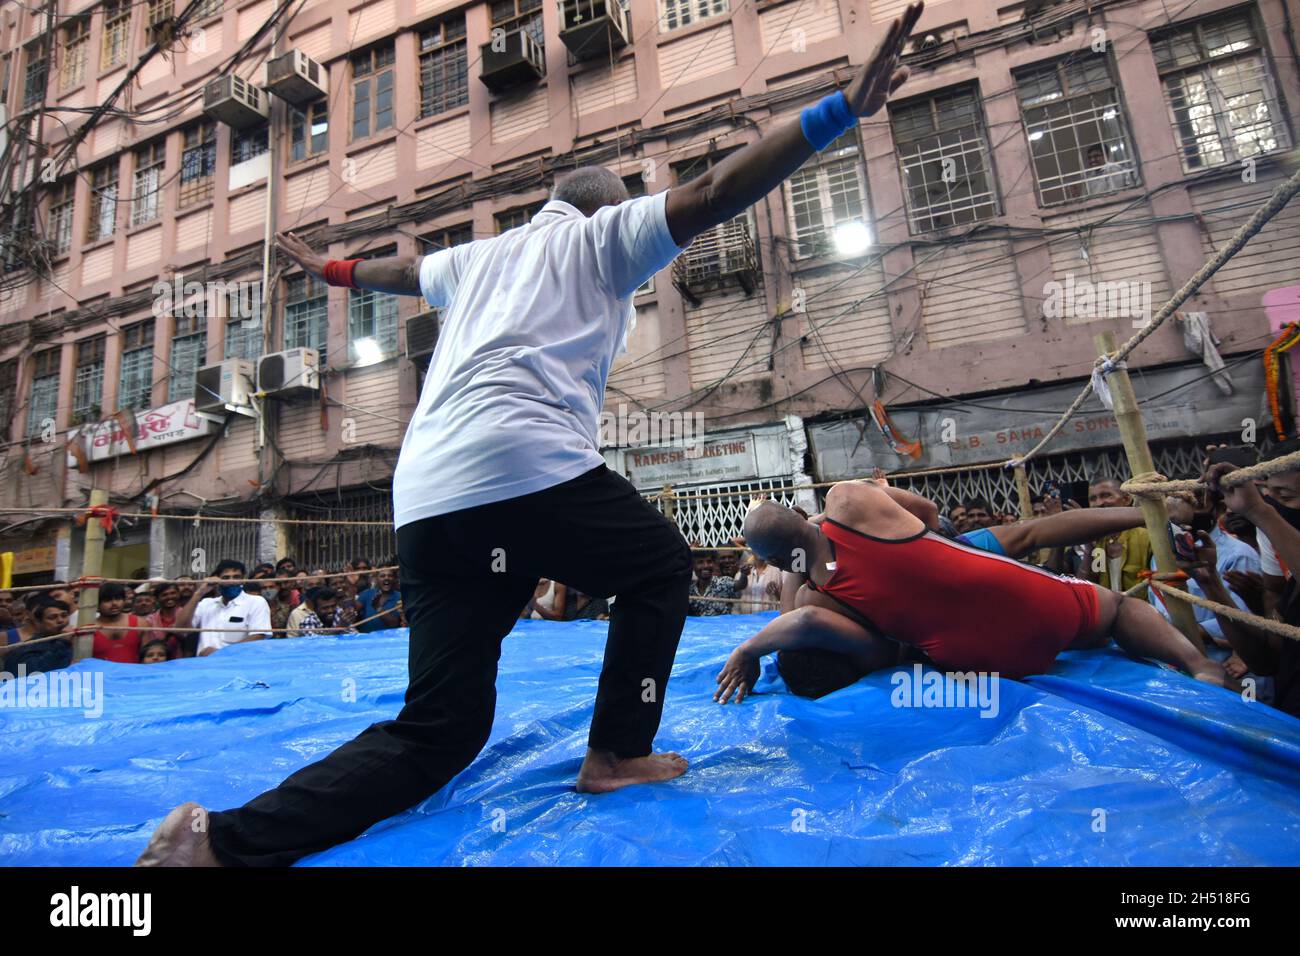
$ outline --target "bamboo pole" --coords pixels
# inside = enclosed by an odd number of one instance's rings
[[[83,579],[96,579],[102,575],[105,533],[100,521],[92,515],[87,517],[81,575]],[[78,626],[93,625],[98,618],[98,586],[83,586],[80,591],[78,615]],[[74,640],[74,662],[93,656],[93,631],[78,633]],[[107,505],[109,498],[107,491],[93,489],[90,494],[89,504],[91,508]]]
[[[1028,519],[1034,516],[1031,494],[1025,466],[1021,464],[1014,467],[1014,475],[1018,495],[1020,515],[1022,519]]]
[[[1131,471],[1134,476],[1155,472],[1155,468],[1140,408],[1127,371],[1118,367],[1105,376],[1112,395],[1115,415]],[[1138,503],[1143,513],[1158,573],[1172,573],[1178,570],[1168,530],[1170,522],[1164,497],[1139,497]],[[1177,601],[1167,606],[1172,623],[1203,653],[1205,649],[1192,608],[1184,602]],[[1114,332],[1105,332],[1094,337],[1100,355],[1105,357],[1116,350]]]

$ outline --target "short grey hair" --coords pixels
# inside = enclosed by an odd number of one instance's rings
[[[557,181],[551,199],[569,203],[589,217],[603,206],[616,204],[629,199],[629,193],[621,178],[610,169],[599,166],[583,166],[575,169],[561,176]]]

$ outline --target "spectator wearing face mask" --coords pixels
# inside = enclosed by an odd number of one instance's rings
[[[271,580],[262,584],[257,592],[268,604],[273,638],[284,638],[292,608],[284,598],[288,590],[287,585]],[[256,570],[251,578],[262,580],[276,577],[275,567],[266,563]]]
[[[247,593],[239,582],[247,577],[245,565],[237,560],[225,559],[217,564],[215,576],[206,580],[177,615],[178,626],[185,627],[191,626],[202,629],[198,643],[198,656],[205,656],[234,644],[264,639],[270,636],[270,609],[261,595]]]

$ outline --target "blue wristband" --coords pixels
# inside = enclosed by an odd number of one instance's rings
[[[825,97],[814,106],[806,108],[801,112],[801,127],[806,139],[815,150],[821,151],[858,122],[850,108],[845,95],[841,90]]]

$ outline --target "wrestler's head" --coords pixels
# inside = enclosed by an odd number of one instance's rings
[[[757,501],[751,505],[745,520],[743,532],[747,545],[761,558],[783,570],[806,570],[807,556],[818,532],[814,526],[794,511],[771,501]]]
[[[562,175],[557,179],[551,199],[569,203],[587,216],[591,216],[604,205],[616,205],[630,198],[626,186],[618,175],[605,167],[595,166],[583,166]]]

